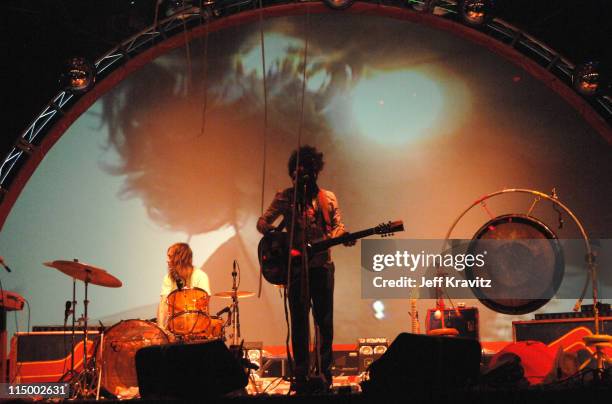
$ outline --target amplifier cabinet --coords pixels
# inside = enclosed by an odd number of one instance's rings
[[[476,340],[479,340],[479,315],[477,307],[460,307],[455,309],[451,308],[446,308],[444,311],[444,324],[445,328],[454,328],[459,332],[459,336]],[[426,319],[426,334],[433,330],[442,328],[442,323],[441,318],[436,319],[436,309],[428,309]]]
[[[71,348],[72,336],[71,332],[51,331],[47,332],[15,333],[11,340],[11,349],[9,357],[9,382],[14,383],[58,382],[66,372],[70,371],[71,363]],[[83,368],[83,357],[84,351],[83,347],[84,337],[83,332],[75,332],[75,358],[74,363],[75,371],[80,372]],[[96,331],[89,331],[87,349],[88,360],[95,352],[94,348],[100,334]]]

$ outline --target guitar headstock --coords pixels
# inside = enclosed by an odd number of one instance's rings
[[[375,227],[374,232],[382,236],[383,237],[392,236],[394,232],[404,231],[403,221],[400,220],[396,221],[390,221],[386,223],[382,223]]]

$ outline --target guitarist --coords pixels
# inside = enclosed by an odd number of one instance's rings
[[[324,165],[323,154],[310,146],[302,146],[291,154],[288,164],[288,173],[292,180],[294,186],[278,192],[269,207],[259,219],[257,225],[258,231],[265,235],[269,231],[286,229],[291,232],[291,223],[295,223],[293,242],[293,249],[301,250],[305,243],[339,236],[345,233],[337,198],[333,192],[320,188],[317,184],[317,178]],[[307,392],[309,332],[309,310],[308,293],[312,305],[314,318],[320,332],[320,370],[325,378],[326,387],[331,386],[332,343],[333,337],[333,309],[334,267],[329,249],[305,257],[308,267],[308,285],[303,285],[306,280],[301,264],[293,264],[288,286],[289,309],[291,314],[291,327],[292,345],[295,364],[295,388],[297,393]],[[278,227],[274,227],[274,222],[282,215],[282,221]],[[295,222],[291,221],[293,212],[296,212]],[[344,245],[355,245],[354,240]],[[294,188],[298,193],[294,199]],[[293,209],[295,199],[297,207]]]

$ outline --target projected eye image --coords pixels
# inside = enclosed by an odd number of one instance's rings
[[[395,233],[395,238],[442,239],[457,215],[478,197],[503,188],[526,188],[557,192],[575,210],[593,237],[608,238],[612,224],[612,163],[610,146],[563,99],[519,67],[482,46],[440,30],[397,19],[333,13],[309,15],[307,33],[304,15],[265,19],[261,37],[259,22],[239,25],[194,37],[187,45],[173,49],[136,70],[98,100],[67,131],[45,157],[22,191],[0,234],[3,253],[18,269],[2,285],[28,298],[31,308],[30,325],[63,324],[65,302],[72,299],[72,279],[42,262],[76,259],[103,268],[122,282],[121,289],[89,285],[89,318],[110,327],[121,320],[157,318],[161,284],[168,272],[167,249],[177,241],[190,244],[194,266],[207,274],[211,294],[230,291],[235,260],[240,291],[255,293],[240,300],[241,338],[269,345],[284,345],[286,328],[281,289],[264,281],[258,298],[260,275],[257,247],[261,236],[256,223],[280,190],[293,186],[288,171],[288,159],[298,144],[314,146],[323,155],[324,165],[317,184],[334,192],[346,231],[359,231],[388,221],[403,220],[405,231]],[[359,240],[354,247],[338,245],[331,249],[335,270],[333,314],[335,344],[354,343],[357,337],[393,337],[411,327],[411,308],[406,299],[362,299]],[[480,337],[484,340],[511,340],[511,320],[521,318],[492,312],[475,300],[456,302],[480,308]],[[491,217],[482,209],[470,215],[456,228],[453,237],[469,239]],[[530,199],[489,204],[495,215],[528,210]],[[212,315],[230,305],[232,300],[212,295],[209,308]],[[580,238],[577,228],[568,225],[554,230],[560,238]],[[554,300],[541,310],[566,311],[574,303]],[[584,282],[583,268],[568,269],[569,281]],[[556,224],[556,213],[542,202],[539,213]],[[417,309],[423,313],[436,305],[433,300],[419,299]],[[20,312],[16,326],[25,330],[28,316]],[[612,284],[610,271],[600,277],[601,284]],[[82,283],[76,287],[78,300],[83,298]],[[84,308],[78,303],[75,313],[80,317]],[[11,319],[8,330],[17,331]]]

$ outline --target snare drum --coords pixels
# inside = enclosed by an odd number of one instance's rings
[[[147,346],[167,344],[170,340],[166,332],[153,323],[148,321],[133,319],[121,321],[111,327],[104,333],[102,346],[97,353],[97,361],[98,370],[101,374],[100,384],[103,389],[114,396],[123,399],[134,398],[138,396],[138,384],[135,360],[136,351]]]
[[[182,288],[184,289],[174,291],[168,295],[167,301],[168,313],[168,330],[177,335],[186,335],[203,333],[207,330],[211,323],[211,319],[208,315],[209,294],[201,288]]]

